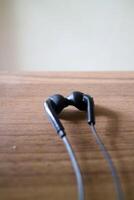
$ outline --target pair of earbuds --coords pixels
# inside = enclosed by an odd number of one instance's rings
[[[56,130],[58,134],[62,132],[61,131],[65,130],[64,129],[64,128],[60,121],[58,116],[64,108],[65,108],[70,105],[73,106],[74,106],[78,109],[82,111],[86,111],[87,113],[87,120],[90,125],[93,124],[94,126],[95,122],[94,107],[94,101],[92,97],[88,95],[78,91],[75,91],[68,96],[66,98],[59,94],[54,95],[49,97],[45,102],[44,105],[47,112],[50,120],[52,124]],[[65,136],[61,134],[60,134],[61,137]]]
[[[73,91],[69,96],[65,97],[59,94],[54,95],[49,97],[44,103],[44,107],[48,115],[50,121],[58,134],[62,140],[65,146],[68,153],[76,176],[78,192],[78,199],[80,200],[84,200],[84,185],[82,175],[76,158],[72,148],[71,145],[68,140],[63,126],[60,120],[59,119],[59,115],[62,111],[65,108],[69,106],[74,106],[81,111],[85,111],[87,114],[87,121],[91,129],[92,134],[95,138],[97,144],[98,144],[101,151],[104,157],[108,163],[113,179],[114,184],[116,192],[117,200],[123,200],[123,194],[119,178],[115,167],[110,155],[109,154],[106,148],[102,142],[95,128],[95,120],[94,105],[94,101],[92,97],[91,96],[78,91]]]

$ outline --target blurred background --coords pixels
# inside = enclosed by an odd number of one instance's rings
[[[0,0],[0,70],[48,70],[46,71],[52,70],[56,71],[60,70],[64,71],[73,70],[92,71],[101,70],[134,70],[134,1],[132,0],[78,0]]]

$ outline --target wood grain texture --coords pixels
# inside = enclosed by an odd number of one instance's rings
[[[66,96],[76,89],[93,96],[95,101],[96,127],[103,142],[107,148],[114,162],[119,174],[126,200],[134,200],[134,73],[121,72],[101,73],[74,72],[72,73],[63,72],[57,73],[44,72],[14,73],[0,73],[0,74],[0,199],[3,200],[60,200],[77,199],[75,176],[72,170],[69,158],[62,142],[55,133],[46,116],[43,109],[43,101],[52,94],[59,93]],[[86,118],[85,113],[78,111],[71,107],[67,107],[60,117],[66,129],[67,134],[75,152],[83,174],[85,186],[86,200],[104,200],[102,199],[115,200],[115,195],[114,188],[111,176],[108,166],[100,152],[96,143],[86,122]]]

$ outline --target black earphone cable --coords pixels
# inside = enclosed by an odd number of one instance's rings
[[[73,169],[74,169],[75,174],[77,182],[78,198],[80,200],[84,200],[84,186],[82,176],[79,165],[78,164],[77,160],[74,153],[70,143],[69,142],[66,136],[65,137],[65,133],[64,136],[62,138],[63,142],[65,146],[71,161]]]
[[[110,155],[107,150],[100,138],[99,135],[98,135],[95,127],[94,124],[91,123],[90,127],[93,135],[95,137],[96,141],[97,145],[98,144],[101,151],[103,155],[109,166],[112,176],[114,183],[115,188],[117,197],[117,200],[123,200],[124,198],[123,199],[123,194],[120,181],[115,167]]]

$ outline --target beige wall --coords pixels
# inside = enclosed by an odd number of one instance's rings
[[[0,0],[0,69],[7,69],[11,70],[13,69],[36,70],[134,70],[134,1],[130,0],[83,0],[5,0]]]
[[[19,62],[17,61],[18,57],[17,51],[18,53],[17,43],[16,39],[17,29],[15,22],[14,9],[12,2],[13,1],[4,0],[0,0],[0,69],[4,69],[6,70],[10,68],[11,69],[16,69],[18,65],[19,67]]]

